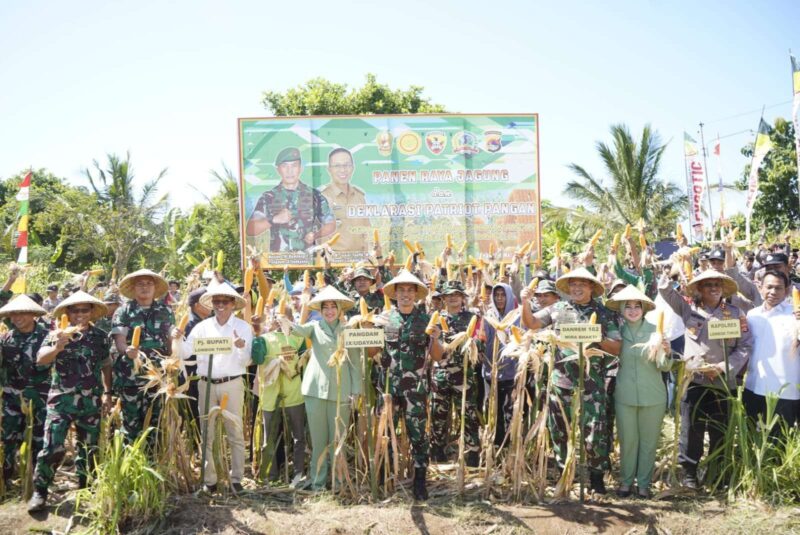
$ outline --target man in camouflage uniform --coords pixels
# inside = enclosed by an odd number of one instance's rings
[[[45,315],[46,311],[25,295],[21,295],[0,309],[0,317],[9,319],[14,327],[0,338],[0,384],[2,388],[2,429],[0,438],[4,448],[3,477],[7,484],[13,476],[16,453],[24,438],[27,423],[22,404],[31,403],[33,422],[31,453],[31,459],[35,461],[37,454],[42,449],[47,396],[50,386],[50,366],[37,366],[36,360],[38,351],[48,334],[48,328],[36,318]]]
[[[431,434],[432,454],[435,461],[443,462],[447,460],[446,449],[448,443],[451,419],[451,406],[457,412],[456,420],[460,422],[464,378],[463,357],[458,351],[445,356],[433,365],[431,407]],[[480,443],[479,438],[478,397],[478,377],[475,369],[470,366],[467,370],[467,394],[465,408],[465,441],[466,465],[476,468],[479,464]],[[474,314],[464,308],[466,293],[462,283],[457,280],[445,281],[442,291],[447,309],[441,314],[446,321],[449,330],[444,336],[444,343],[450,343],[458,333],[465,332]],[[484,354],[482,342],[477,341],[480,354]]]
[[[621,338],[615,314],[602,305],[597,299],[604,294],[604,286],[586,268],[579,268],[559,278],[556,284],[558,290],[569,296],[569,300],[557,302],[551,306],[533,314],[528,306],[523,306],[523,324],[530,329],[539,329],[553,325],[558,333],[561,324],[588,323],[593,313],[597,315],[597,323],[601,325],[603,340],[598,344],[586,344],[583,351],[592,353],[591,349],[598,349],[613,355],[618,355],[621,348]],[[606,355],[590,356],[585,353],[587,370],[582,401],[582,421],[585,442],[587,466],[590,474],[590,489],[600,494],[605,493],[604,474],[610,467],[609,453],[610,449],[607,394],[605,384],[606,372],[617,358]],[[551,389],[548,400],[549,406],[548,424],[559,465],[563,468],[566,458],[572,400],[579,383],[579,365],[574,352],[567,349],[558,348],[555,357],[554,369],[551,373]],[[523,302],[527,302],[532,292],[526,288],[521,295]]]
[[[438,325],[432,326],[430,335],[425,333],[430,318],[424,309],[415,306],[416,302],[424,299],[428,291],[425,285],[410,273],[403,271],[383,288],[388,297],[397,301],[397,306],[388,314],[388,324],[384,327],[385,343],[380,364],[389,372],[389,389],[394,409],[394,424],[396,428],[402,414],[410,443],[415,469],[413,494],[415,499],[422,500],[427,499],[426,478],[429,445],[426,431],[427,419],[427,400],[429,393],[428,374],[429,366],[427,354],[435,361],[442,357],[442,347],[438,340],[441,330]]]
[[[120,282],[120,294],[131,299],[117,310],[112,323],[112,335],[118,355],[114,363],[114,388],[122,403],[122,430],[126,439],[132,443],[142,432],[148,411],[152,408],[150,423],[151,427],[157,425],[160,412],[160,403],[155,397],[154,392],[146,392],[141,389],[147,381],[142,369],[136,370],[136,364],[141,365],[139,351],[150,359],[160,359],[160,355],[168,356],[171,351],[170,331],[174,323],[174,316],[171,308],[158,300],[167,292],[168,286],[165,279],[152,271],[144,269],[128,275]],[[130,346],[134,330],[137,326],[141,327],[140,345],[138,350]]]
[[[110,342],[107,334],[93,326],[89,321],[98,319],[105,314],[106,308],[104,303],[79,290],[61,303],[55,310],[56,317],[66,312],[71,326],[79,330],[73,334],[59,329],[50,332],[38,354],[37,365],[53,365],[52,379],[47,401],[47,410],[43,448],[38,455],[34,477],[34,494],[28,504],[28,512],[35,512],[44,508],[49,488],[54,478],[55,472],[65,453],[64,445],[70,425],[75,424],[79,447],[75,463],[81,488],[86,485],[89,459],[98,443],[102,408],[109,409],[111,401],[111,361],[109,356]]]
[[[335,232],[336,222],[327,200],[319,191],[311,188],[300,181],[303,169],[299,148],[289,147],[282,150],[276,158],[275,165],[282,182],[260,196],[246,225],[247,234],[251,236],[259,236],[269,231],[269,251],[302,251],[314,245],[317,240]]]

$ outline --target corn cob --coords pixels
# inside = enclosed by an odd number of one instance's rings
[[[412,243],[408,240],[404,238],[403,242],[407,249],[408,249],[409,253],[413,255],[416,252],[414,247]]]
[[[390,311],[392,307],[390,297],[389,299],[388,295],[384,294],[384,312],[386,312]]]
[[[62,330],[66,329],[66,328],[69,324],[69,322],[67,314],[62,314],[60,320],[59,325],[59,329]]]
[[[481,301],[485,301],[486,299],[486,285],[481,282],[481,286],[480,295]]]
[[[516,325],[512,325],[511,328],[511,332],[514,339],[515,343],[520,344],[522,343],[522,335],[520,330]]]
[[[225,411],[229,400],[229,395],[228,393],[224,393],[220,401],[220,402],[219,406],[221,410]]]
[[[443,332],[446,333],[449,331],[449,327],[447,323],[446,319],[444,316],[440,316],[440,325]]]
[[[539,279],[538,277],[534,277],[530,282],[527,287],[530,291],[535,291],[538,285]]]
[[[796,311],[800,310],[800,290],[799,290],[795,287],[793,287],[792,293],[793,307],[794,311]]]
[[[602,234],[602,229],[598,229],[593,236],[590,241],[590,247],[595,247],[600,238]]]
[[[179,330],[183,332],[184,331],[189,320],[189,315],[187,312],[181,319],[178,324],[178,330]]]
[[[437,325],[439,322],[439,313],[438,311],[434,311],[427,326],[425,330],[426,334],[430,335],[432,333],[433,327]]]
[[[379,244],[379,233],[378,229],[374,229],[373,232],[373,241],[375,245]]]
[[[361,297],[359,301],[359,308],[362,319],[364,319],[368,316],[369,312],[369,310],[366,301],[364,297]]]
[[[270,306],[271,307],[275,299],[276,291],[274,288],[271,288],[268,293],[267,296],[266,300],[264,302],[265,304]]]
[[[477,323],[477,316],[473,315],[468,325],[466,332],[468,336],[468,337],[472,337],[474,333]]]
[[[661,310],[658,312],[656,324],[656,331],[658,335],[663,336],[664,332],[664,312],[665,311]]]
[[[691,281],[693,273],[692,267],[688,260],[685,260],[684,263],[683,267],[685,278],[686,276],[687,281]]]
[[[324,274],[323,272],[317,272],[316,275],[316,285],[318,289],[320,289],[327,285],[326,284]]]
[[[224,251],[220,250],[219,250],[217,254],[216,261],[216,271],[222,273],[224,266]]]
[[[131,346],[138,349],[138,348],[140,344],[141,330],[141,326],[136,326],[134,329],[132,336],[131,342]]]
[[[264,271],[260,266],[255,273],[258,283],[258,291],[260,295],[265,295],[269,293],[270,287],[265,276]]]
[[[676,239],[677,241],[681,241],[683,237],[682,227],[680,223],[678,223],[676,227]]]
[[[248,295],[251,291],[254,274],[252,267],[245,270],[244,283],[244,295]]]
[[[612,250],[616,251],[619,245],[620,239],[620,235],[619,233],[615,233],[615,234],[612,241]]]
[[[309,288],[310,282],[310,271],[308,270],[304,270],[303,278],[303,282],[304,288],[305,289]]]
[[[630,224],[627,224],[624,233],[624,238],[627,240],[629,240],[631,236],[632,229]]]
[[[88,271],[88,276],[98,276],[103,274],[104,273],[104,269],[102,268],[97,268],[99,269],[95,269]]]
[[[327,245],[332,246],[339,240],[340,236],[340,235],[337,231],[332,237],[327,240]]]
[[[255,315],[259,317],[263,315],[265,305],[265,301],[263,297],[264,296],[259,295],[259,296],[256,303]]]
[[[593,312],[590,317],[590,324],[596,324],[597,322],[597,316],[596,312]]]
[[[453,245],[452,240],[452,238],[451,234],[447,233],[446,236],[446,244],[447,248],[452,249]]]

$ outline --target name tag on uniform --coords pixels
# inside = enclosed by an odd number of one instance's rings
[[[737,319],[732,319],[730,320],[724,320],[710,321],[707,323],[708,331],[708,338],[712,340],[737,338],[741,338],[741,322]]]
[[[560,332],[559,337],[562,340],[567,342],[586,343],[600,342],[602,339],[602,326],[598,324],[584,323],[574,323],[572,324],[563,324],[559,325]]]
[[[208,337],[206,338],[193,338],[193,354],[208,354],[231,353],[233,350],[233,337]]]
[[[384,344],[384,330],[375,328],[377,329],[346,329],[344,332],[344,344],[345,348],[355,348],[378,347],[382,347]]]

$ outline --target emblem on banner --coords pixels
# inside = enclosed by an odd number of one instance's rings
[[[429,151],[435,155],[441,154],[445,149],[447,141],[446,135],[441,131],[434,131],[427,134],[425,138],[426,145]]]
[[[493,131],[484,131],[484,147],[486,151],[493,153],[499,151],[502,147],[501,132],[492,130]]]
[[[387,131],[382,131],[377,134],[376,138],[376,142],[379,154],[383,156],[390,156],[392,152],[392,143],[393,139],[391,134]]]
[[[479,152],[478,141],[476,135],[468,131],[460,131],[454,135],[452,140],[453,148],[453,152],[457,154],[473,155]]]
[[[420,135],[412,131],[406,131],[397,138],[397,147],[400,152],[405,155],[411,155],[416,154],[420,150],[422,142]]]

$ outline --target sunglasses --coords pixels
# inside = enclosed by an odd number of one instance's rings
[[[212,305],[222,305],[231,304],[235,301],[232,299],[212,299]]]

